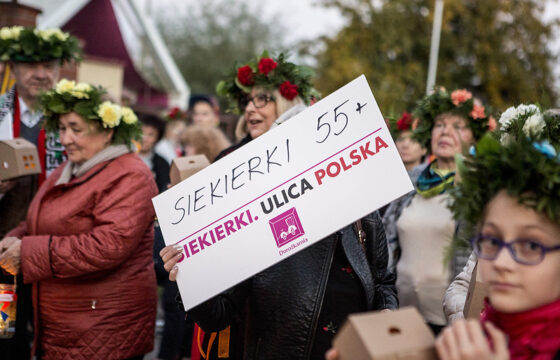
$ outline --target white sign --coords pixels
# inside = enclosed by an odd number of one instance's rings
[[[271,130],[227,156],[154,198],[153,202],[166,244],[179,244],[183,249],[177,280],[185,309],[189,309],[292,255],[410,191],[413,187],[366,80],[363,75],[279,126]]]

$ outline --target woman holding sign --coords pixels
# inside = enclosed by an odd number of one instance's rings
[[[456,90],[450,93],[442,89],[437,89],[434,93],[421,100],[413,113],[420,121],[414,132],[414,137],[433,154],[435,159],[421,173],[415,184],[416,190],[396,201],[388,208],[385,218],[391,217],[392,221],[386,221],[387,232],[395,235],[389,239],[389,244],[398,244],[392,256],[396,262],[397,284],[400,306],[416,306],[434,332],[438,332],[447,322],[442,307],[443,296],[454,274],[451,267],[461,269],[463,264],[455,264],[456,259],[452,259],[452,266],[445,266],[444,258],[456,230],[456,225],[451,212],[447,207],[449,199],[448,191],[454,184],[456,166],[455,156],[471,146],[473,142],[489,129],[489,118],[484,107],[476,103],[471,93],[465,90]]]
[[[237,321],[244,327],[245,338],[241,344],[243,353],[237,355],[246,359],[321,359],[329,347],[332,339],[348,314],[361,311],[397,308],[397,301],[393,274],[387,271],[387,249],[384,230],[379,215],[374,213],[314,244],[229,290],[187,312],[206,331],[218,331]],[[250,137],[257,137],[298,110],[295,106],[290,109],[284,105],[302,103],[308,100],[311,93],[310,79],[311,73],[304,68],[285,61],[282,54],[275,61],[266,54],[254,61],[238,68],[232,79],[221,83],[217,88],[231,100],[241,100],[245,107],[244,117]],[[161,255],[173,281],[178,271],[176,264],[181,255],[181,250],[170,245],[162,250]]]
[[[57,129],[68,156],[68,161],[57,168],[43,184],[31,204],[26,220],[13,230],[0,243],[0,267],[13,274],[22,273],[24,281],[33,284],[35,332],[34,352],[42,359],[118,359],[141,358],[153,348],[157,296],[152,254],[154,213],[150,199],[158,193],[150,171],[139,157],[131,152],[131,139],[140,137],[141,130],[136,116],[131,109],[102,100],[105,90],[86,84],[62,79],[55,88],[43,94],[40,100],[49,130]]]
[[[502,137],[502,143],[489,136],[482,139],[476,147],[475,155],[467,158],[461,172],[462,181],[454,194],[455,202],[453,207],[456,217],[460,217],[476,228],[476,233],[470,241],[478,262],[477,276],[487,285],[489,299],[481,316],[482,325],[477,321],[457,320],[442,333],[435,343],[440,359],[551,359],[560,357],[560,182],[558,176],[560,172],[560,127],[552,117],[543,116],[534,106],[532,111],[518,111],[513,117],[503,118],[506,132]]]

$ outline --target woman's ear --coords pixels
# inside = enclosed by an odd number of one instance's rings
[[[114,134],[114,129],[109,129],[109,130],[104,132],[105,134],[105,136],[106,144],[110,144],[112,143],[112,139]]]

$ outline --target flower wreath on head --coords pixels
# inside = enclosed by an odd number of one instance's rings
[[[419,119],[418,125],[414,131],[414,138],[431,152],[431,134],[434,123],[437,116],[448,113],[461,116],[468,120],[468,125],[472,132],[475,139],[480,139],[487,130],[493,131],[496,127],[496,122],[494,118],[490,116],[489,111],[482,105],[477,104],[471,93],[463,88],[449,93],[443,88],[436,88],[434,92],[420,100],[413,111],[413,115]]]
[[[27,28],[19,26],[0,28],[0,61],[31,62],[36,62],[58,60],[61,62],[81,59],[81,49],[77,38],[59,29],[47,29],[41,30],[34,28]]]
[[[132,109],[107,101],[103,101],[103,95],[107,94],[105,89],[101,87],[95,87],[85,83],[78,83],[66,79],[62,79],[56,84],[55,88],[46,92],[41,95],[39,100],[42,111],[46,120],[45,125],[46,129],[52,131],[58,131],[59,116],[67,113],[74,112],[81,116],[88,122],[97,121],[104,129],[113,129],[114,131],[112,143],[130,145],[132,140],[139,140],[141,137],[141,128],[136,115]]]
[[[462,180],[451,193],[454,200],[451,206],[456,219],[466,221],[465,233],[453,242],[455,246],[466,247],[465,240],[472,236],[472,232],[483,217],[484,208],[499,191],[506,190],[509,195],[518,198],[520,203],[544,214],[555,223],[560,223],[560,118],[549,112],[542,113],[536,105],[522,105],[505,110],[499,121],[501,126],[499,133],[487,134],[477,143],[473,152],[465,157],[458,167]]]
[[[311,79],[314,74],[313,70],[306,66],[300,66],[285,60],[285,56],[282,52],[276,59],[271,58],[266,50],[261,56],[253,59],[243,66],[235,66],[234,70],[229,74],[227,79],[219,82],[216,89],[218,95],[226,97],[230,104],[230,110],[238,114],[243,110],[242,107],[253,87],[260,87],[271,90],[278,89],[281,95],[288,100],[292,100],[299,95],[308,106],[312,98],[319,98],[319,93],[312,88]]]
[[[398,120],[391,117],[387,119],[387,124],[392,137],[396,140],[402,132],[407,131],[413,131],[418,122],[415,120],[413,115],[405,111]]]
[[[560,146],[560,117],[554,113],[552,109],[543,113],[538,105],[532,104],[527,105],[522,104],[516,107],[512,106],[503,112],[499,120],[499,133],[501,142],[505,144],[527,136],[535,141],[541,141],[545,140]]]

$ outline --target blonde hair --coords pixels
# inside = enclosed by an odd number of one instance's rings
[[[213,127],[196,125],[191,125],[186,128],[181,137],[181,141],[184,146],[188,145],[194,147],[196,154],[202,154],[206,156],[210,162],[213,162],[220,152],[231,145],[230,141],[229,141],[221,130]]]
[[[274,97],[276,106],[276,118],[280,117],[283,114],[293,107],[299,104],[305,104],[302,98],[298,95],[294,99],[290,100],[287,99],[281,95],[278,89],[271,91],[266,91]],[[243,115],[239,119],[235,131],[236,139],[239,141],[246,137],[248,133],[246,126],[246,122]]]

